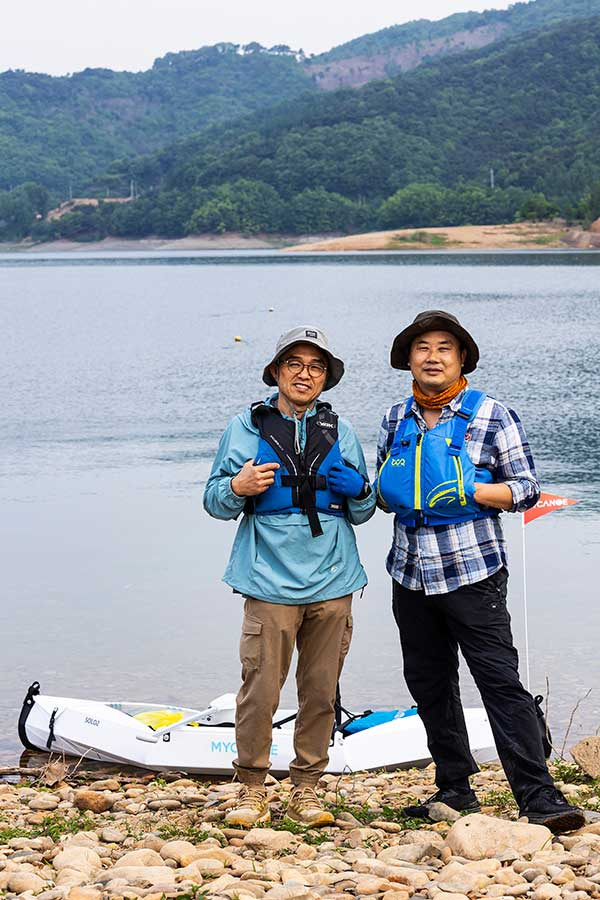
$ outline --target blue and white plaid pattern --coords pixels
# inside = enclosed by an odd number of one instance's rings
[[[506,547],[499,515],[450,525],[412,527],[404,526],[395,516],[393,542],[386,563],[389,574],[404,587],[411,590],[424,590],[427,595],[447,593],[461,586],[476,583],[491,575],[507,564]],[[516,413],[487,396],[467,429],[466,440],[467,452],[476,466],[484,466],[494,473],[494,481],[506,483],[514,494],[512,512],[520,512],[533,506],[539,498],[540,490],[530,449],[524,430]],[[382,421],[377,450],[377,470],[382,466],[387,454],[388,420],[401,422],[406,404],[404,400],[388,410]],[[463,391],[443,409],[438,423],[450,420],[462,404]],[[419,429],[425,433],[427,427],[419,407],[413,404]]]

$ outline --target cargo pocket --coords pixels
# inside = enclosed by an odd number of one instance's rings
[[[240,643],[240,658],[242,665],[244,671],[249,671],[258,670],[260,666],[262,657],[262,622],[246,617],[245,616],[242,627],[242,633]]]
[[[349,649],[351,642],[353,630],[353,618],[351,614],[346,617],[346,621],[341,643],[340,648],[339,666],[340,672]]]

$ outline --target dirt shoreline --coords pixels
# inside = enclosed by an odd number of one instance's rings
[[[507,250],[567,250],[600,249],[600,233],[585,231],[580,228],[568,229],[562,222],[542,222],[498,225],[442,227],[400,229],[349,235],[287,235],[230,233],[222,235],[197,235],[174,239],[155,237],[133,239],[108,237],[100,241],[80,242],[65,240],[37,243],[26,240],[18,243],[0,243],[0,253],[42,254],[59,252],[82,253],[163,252],[246,251],[259,250],[306,253],[311,252],[418,251],[437,251],[441,250],[489,252]]]
[[[467,226],[400,229],[367,233],[323,240],[311,243],[303,242],[286,248],[287,252],[387,251],[394,250],[478,250],[483,251],[506,250],[546,250],[567,249],[573,246],[573,232],[569,232],[563,224],[551,222],[477,226]]]

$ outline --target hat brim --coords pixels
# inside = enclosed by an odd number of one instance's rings
[[[395,337],[390,355],[391,366],[396,369],[410,370],[409,359],[410,350],[413,340],[423,333],[434,330],[445,331],[451,333],[457,337],[466,353],[465,361],[462,370],[465,375],[471,372],[477,367],[479,356],[479,348],[470,334],[461,326],[443,317],[432,316],[431,318],[411,324]]]
[[[336,386],[341,379],[344,373],[344,364],[342,360],[336,357],[329,351],[324,349],[314,342],[309,339],[304,338],[300,341],[296,340],[284,347],[280,349],[279,353],[268,363],[263,372],[263,382],[269,386],[277,386],[277,382],[270,371],[272,366],[285,352],[298,343],[309,344],[316,347],[327,359],[327,377],[322,391],[326,391]]]

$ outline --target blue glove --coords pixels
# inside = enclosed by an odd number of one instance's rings
[[[330,488],[337,493],[350,498],[356,498],[362,493],[365,486],[365,480],[361,474],[355,469],[349,466],[336,464],[329,469],[328,478],[328,483]]]

